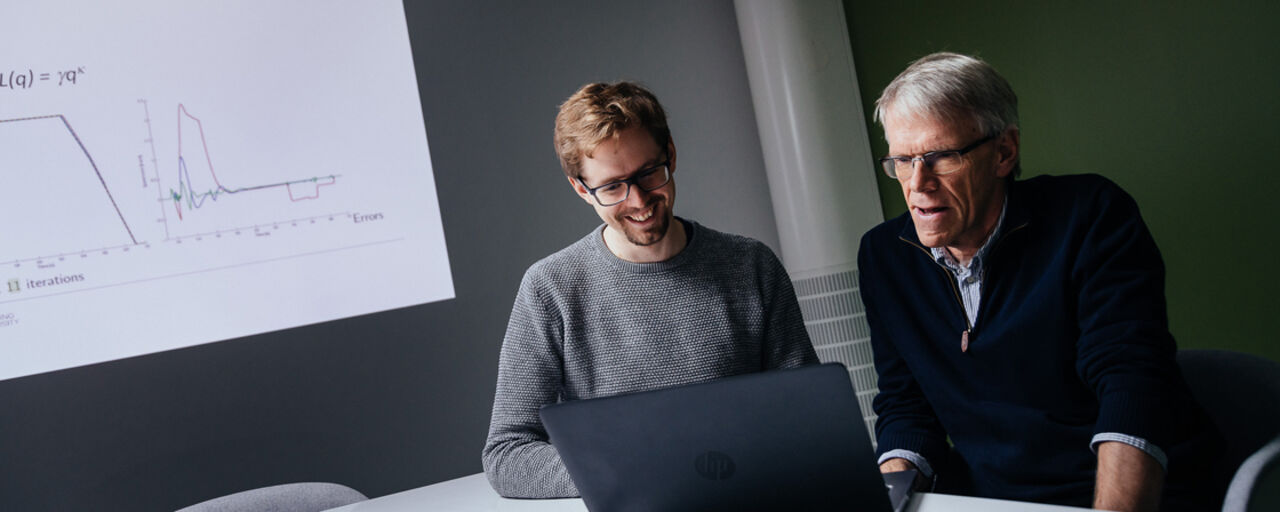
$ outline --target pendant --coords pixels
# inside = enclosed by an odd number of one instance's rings
[[[961,348],[962,352],[967,352],[969,345],[969,330],[962,331],[961,342]]]

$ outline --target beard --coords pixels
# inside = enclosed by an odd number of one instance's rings
[[[631,244],[638,246],[649,246],[662,241],[670,226],[672,215],[671,210],[665,206],[662,201],[656,201],[644,208],[615,216],[615,226]],[[653,220],[652,224],[642,227],[634,225],[626,216],[645,211],[649,208],[653,209]]]

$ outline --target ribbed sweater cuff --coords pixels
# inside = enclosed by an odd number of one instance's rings
[[[1153,399],[1151,395],[1133,392],[1109,393],[1101,397],[1099,416],[1094,428],[1094,434],[1111,433],[1122,433],[1126,435],[1141,438],[1154,445],[1167,445],[1169,441],[1169,428],[1165,426],[1176,422],[1170,416],[1173,411],[1159,400]]]
[[[944,457],[949,449],[945,442],[932,436],[910,433],[895,434],[883,433],[878,440],[878,452],[881,457],[892,453],[911,452],[926,461],[923,468],[919,463],[916,467],[923,472],[927,470],[931,474],[933,469],[930,465],[929,461],[935,464]],[[916,461],[908,457],[901,457],[915,463]]]

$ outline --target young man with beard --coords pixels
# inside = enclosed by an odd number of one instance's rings
[[[759,241],[715,231],[690,220],[674,217],[676,152],[662,107],[650,92],[632,82],[586,84],[562,105],[556,120],[555,146],[569,184],[604,222],[580,240],[535,264],[523,275],[501,351],[491,426],[481,459],[490,484],[502,496],[534,498],[570,497],[579,495],[539,419],[539,408],[546,404],[663,388],[777,368],[795,367],[817,362],[788,276],[775,255]]]

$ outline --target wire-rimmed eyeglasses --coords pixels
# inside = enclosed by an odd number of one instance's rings
[[[961,149],[934,151],[916,157],[901,155],[892,155],[881,158],[880,162],[885,173],[891,178],[905,180],[911,178],[914,173],[915,161],[920,161],[924,169],[931,170],[935,175],[940,176],[954,173],[962,169],[964,164],[963,156],[984,144],[994,139],[997,135],[989,135]]]

